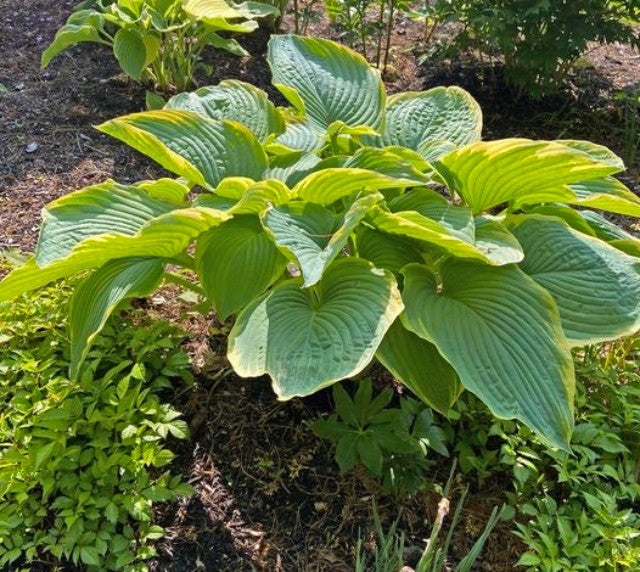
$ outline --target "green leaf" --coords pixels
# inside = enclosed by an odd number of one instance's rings
[[[217,210],[201,207],[178,209],[162,215],[146,223],[134,236],[112,233],[86,239],[79,243],[67,257],[55,261],[43,268],[38,266],[32,257],[24,266],[13,271],[0,283],[0,301],[10,299],[24,292],[38,288],[48,283],[77,273],[90,268],[96,268],[110,260],[129,257],[146,257],[171,258],[181,254],[198,235],[228,219],[229,215]]]
[[[313,203],[293,202],[281,208],[270,207],[264,214],[262,218],[263,223],[270,232],[279,247],[298,263],[304,279],[304,287],[312,286],[320,280],[325,270],[340,253],[345,246],[350,235],[374,204],[383,198],[380,194],[371,194],[358,199],[340,219],[327,209]]]
[[[150,258],[123,258],[108,262],[79,284],[71,298],[69,327],[71,345],[70,378],[75,379],[92,343],[104,326],[111,313],[120,302],[128,298],[145,296],[157,288],[163,276],[164,261]]]
[[[575,151],[560,143],[519,139],[506,139],[496,141],[473,143],[450,153],[436,163],[436,167],[445,180],[450,190],[459,194],[475,214],[508,201],[515,210],[524,205],[545,202],[567,202],[576,197],[569,184],[600,178],[620,170],[606,163],[599,163],[580,151]]]
[[[400,319],[397,319],[388,331],[378,349],[376,355],[377,359],[399,380],[423,401],[433,408],[445,414],[457,399],[462,390],[456,372],[451,366],[440,354],[433,344],[404,328]]]
[[[451,260],[441,266],[439,280],[424,266],[412,264],[404,268],[405,284],[403,296],[406,307],[406,326],[421,337],[433,343],[441,354],[456,370],[464,387],[479,396],[498,418],[517,418],[534,430],[546,441],[555,446],[567,449],[573,425],[572,407],[575,383],[571,355],[562,330],[557,308],[550,294],[520,270],[514,266],[498,268]]]
[[[588,181],[583,181],[570,185],[570,189],[574,192],[575,198],[565,201],[583,207],[589,207],[599,209],[629,216],[640,217],[640,198],[628,189],[626,186],[616,179],[611,177],[605,177],[607,178]]]
[[[145,94],[145,102],[147,110],[151,110],[150,111],[162,109],[165,105],[165,99],[160,95],[152,91],[147,90]]]
[[[431,169],[430,165],[421,157],[407,149],[394,147],[383,149],[364,147],[357,151],[343,163],[342,167],[365,169],[383,174],[396,179],[412,180],[421,183],[429,181],[429,177],[423,173]]]
[[[565,334],[571,343],[578,346],[611,340],[635,332],[640,326],[640,261],[623,253],[598,239],[584,235],[570,228],[565,222],[555,218],[538,215],[523,215],[513,219],[512,231],[525,249],[525,259],[519,266],[539,284],[550,292],[558,305]]]
[[[319,129],[316,129],[308,118],[303,118],[296,116],[290,116],[286,118],[285,131],[275,139],[276,142],[293,150],[297,150],[309,153],[319,150],[324,144],[322,133]]]
[[[478,104],[468,92],[456,86],[451,87],[437,87],[426,91],[402,93],[390,97],[387,106],[385,130],[379,141],[383,146],[398,145],[418,151],[429,141],[446,140],[459,147],[480,140],[482,125],[482,113]]]
[[[182,4],[183,9],[190,15],[197,19],[211,18],[212,19],[242,19],[246,17],[244,13],[224,0],[184,0]]]
[[[370,362],[387,329],[404,308],[393,276],[360,259],[348,258],[336,261],[327,269],[321,281],[311,289],[301,289],[299,280],[286,281],[273,288],[270,292],[246,307],[239,315],[229,337],[228,357],[236,372],[243,377],[255,377],[267,373],[272,377],[274,390],[282,400],[311,394],[337,381],[358,374]]]
[[[424,184],[424,180],[415,180],[408,178],[396,178],[372,171],[356,168],[327,168],[308,175],[294,187],[293,191],[301,199],[323,205],[327,205],[358,192],[370,192],[381,189],[396,188]]]
[[[401,268],[412,262],[418,263],[423,261],[418,249],[412,241],[398,237],[393,237],[371,228],[363,227],[356,232],[355,240],[357,255],[372,262],[376,267],[387,269],[395,274],[399,273]]]
[[[341,121],[350,126],[367,126],[377,130],[383,125],[385,93],[379,72],[371,68],[364,58],[347,48],[329,40],[288,35],[273,36],[269,43],[268,60],[272,72],[274,84],[297,110],[308,116],[312,124],[323,133],[335,121]]]
[[[104,17],[99,12],[92,10],[83,10],[71,15],[64,26],[58,30],[53,41],[42,54],[41,61],[41,65],[43,69],[47,67],[53,58],[67,48],[82,42],[104,42],[99,33],[104,28]]]
[[[261,178],[268,165],[265,153],[256,137],[245,127],[237,123],[225,121],[219,122],[192,112],[172,110],[159,110],[132,114],[114,119],[100,125],[97,129],[118,139],[148,156],[170,171],[184,177],[193,183],[212,189],[225,177],[241,176],[257,179]]]
[[[262,227],[256,216],[243,215],[235,217],[203,235],[198,241],[196,251],[196,267],[206,294],[213,304],[221,320],[225,320],[230,314],[235,313],[260,294],[284,272],[287,260],[278,250]]]
[[[366,433],[358,439],[357,446],[359,457],[364,465],[373,475],[380,476],[382,472],[383,458],[382,452],[379,445],[374,436],[369,433]]]
[[[264,141],[269,135],[282,133],[284,129],[284,122],[280,113],[269,100],[266,93],[250,84],[235,80],[225,80],[214,86],[203,87],[192,93],[182,93],[172,97],[167,103],[164,109],[175,109],[195,112],[215,120],[231,120],[245,125],[260,141]]]
[[[442,249],[447,253],[460,258],[480,261],[493,265],[502,265],[519,261],[522,257],[522,253],[517,248],[515,239],[508,240],[508,231],[504,230],[504,236],[495,227],[491,227],[499,236],[492,236],[488,228],[484,233],[480,232],[478,244],[468,236],[468,229],[459,225],[469,213],[464,208],[451,205],[452,212],[445,210],[441,211],[442,222],[427,217],[415,211],[403,211],[395,213],[388,212],[380,207],[374,207],[368,219],[371,224],[380,231],[393,235],[406,237],[429,243]],[[499,243],[500,238],[504,239],[504,244]]]
[[[356,410],[355,410],[353,401],[341,383],[335,383],[332,388],[332,394],[337,415],[346,423],[355,428],[359,426]]]
[[[99,553],[97,549],[93,546],[87,546],[80,546],[80,558],[82,562],[87,565],[100,567],[103,563]]]
[[[114,53],[120,65],[124,72],[135,80],[139,82],[146,63],[146,46],[140,34],[137,30],[130,28],[121,28],[116,33],[114,39]]]
[[[50,203],[43,211],[43,221],[35,257],[38,265],[45,266],[58,259],[66,257],[81,242],[85,239],[101,235],[116,233],[129,236],[135,235],[144,225],[158,216],[169,212],[174,209],[175,205],[154,199],[147,193],[134,187],[129,187],[109,181],[68,194]]]
[[[567,146],[576,151],[581,152],[598,162],[608,164],[620,171],[624,171],[625,167],[623,160],[605,146],[596,144],[589,141],[581,140],[556,140],[556,142]]]
[[[187,199],[187,196],[190,190],[188,186],[182,183],[181,181],[168,178],[159,178],[161,179],[138,182],[135,186],[145,191],[150,196],[161,201],[169,202],[178,205],[184,205]]]

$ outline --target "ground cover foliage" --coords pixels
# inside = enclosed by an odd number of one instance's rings
[[[166,106],[173,118],[162,127],[163,113],[131,116],[108,122],[103,129],[153,157],[181,177],[121,186],[111,182],[86,189],[84,205],[62,200],[49,207],[39,247],[43,270],[87,239],[108,217],[85,234],[69,214],[119,195],[125,210],[141,206],[130,198],[152,197],[145,205],[150,220],[183,209],[182,231],[191,225],[197,248],[147,252],[144,239],[136,257],[99,258],[90,268],[106,263],[91,276],[72,262],[70,275],[80,271],[85,281],[43,291],[35,308],[7,305],[9,351],[1,356],[4,371],[23,384],[16,371],[42,376],[34,396],[53,400],[56,412],[27,401],[23,393],[10,400],[9,424],[20,454],[5,448],[9,501],[5,502],[4,563],[54,565],[50,558],[98,567],[143,569],[164,531],[153,523],[152,504],[192,492],[179,478],[159,468],[173,457],[161,444],[165,438],[186,438],[186,425],[163,399],[169,384],[190,381],[186,357],[174,349],[184,338],[164,324],[152,325],[127,313],[123,326],[135,323],[131,340],[117,340],[108,315],[127,299],[150,293],[163,281],[188,290],[182,297],[207,312],[213,306],[220,318],[238,314],[231,341],[244,317],[248,341],[260,338],[250,316],[285,283],[307,292],[312,313],[325,303],[339,261],[367,258],[395,283],[402,307],[353,367],[334,379],[302,364],[283,374],[282,347],[257,356],[255,373],[269,373],[279,397],[307,394],[332,383],[335,411],[309,415],[310,431],[327,440],[341,472],[382,488],[375,494],[400,499],[436,493],[439,511],[423,523],[432,543],[420,560],[388,514],[386,529],[372,505],[376,536],[353,544],[354,565],[387,569],[407,562],[419,570],[470,565],[475,548],[455,546],[459,510],[467,489],[480,490],[493,478],[502,482],[505,495],[495,499],[496,512],[483,514],[487,528],[508,526],[520,540],[518,565],[534,570],[638,568],[638,412],[637,339],[608,342],[637,328],[637,243],[627,217],[620,228],[588,207],[637,217],[638,199],[611,176],[623,168],[621,160],[605,148],[581,141],[560,140],[553,151],[586,176],[573,181],[567,171],[530,204],[535,192],[496,197],[482,196],[488,186],[455,172],[471,159],[481,120],[476,104],[463,90],[449,89],[384,98],[384,92],[369,89],[368,116],[336,113],[330,95],[309,93],[298,73],[286,69],[286,58],[332,57],[330,44],[293,39],[291,47],[269,50],[275,81],[293,108],[276,108],[251,84],[228,81],[171,99]],[[516,265],[550,294],[566,364],[575,358],[575,375],[565,367],[564,390],[569,413],[554,416],[516,406],[506,415],[527,422],[496,420],[485,406],[504,418],[496,394],[486,393],[455,356],[462,354],[432,320],[408,319],[411,270],[427,268],[435,299],[454,293],[467,301],[467,294],[446,285],[446,268],[457,265],[495,276],[493,270]],[[254,154],[239,171],[199,161],[198,152],[170,145],[161,130],[174,128],[192,113],[211,120],[201,131],[221,122],[223,139]],[[280,263],[261,267],[269,277],[249,292],[222,287],[226,278],[239,271],[218,253],[256,240],[264,250],[267,238]],[[62,427],[88,408],[100,423],[129,409],[130,402],[141,406],[125,428],[114,421],[113,432],[122,431],[122,448],[109,447],[106,463],[98,452],[107,439],[90,423]],[[68,488],[78,478],[65,473],[86,466],[94,475],[116,458],[125,466],[118,480],[112,473],[98,492]],[[589,316],[582,304],[597,297],[588,286],[595,277],[612,298]],[[366,189],[333,197],[330,184],[341,171]],[[70,346],[61,328],[40,344],[42,331],[64,322],[61,312],[71,291]],[[559,266],[536,254],[551,245],[567,247]],[[445,487],[440,469],[456,460],[458,476]],[[404,387],[391,385],[391,377],[367,365],[374,355]],[[271,475],[285,469],[265,457],[258,470]],[[412,343],[424,353],[416,365],[402,350]],[[17,325],[34,320],[39,326],[16,338]],[[315,194],[301,183],[321,172]],[[228,356],[240,374],[248,356],[234,359],[232,346]],[[359,81],[380,86],[372,72],[359,75]],[[535,142],[515,140],[508,155]],[[510,503],[498,514],[513,525],[493,520],[502,501]],[[546,146],[531,152],[540,168]],[[35,502],[24,490],[42,490],[42,501]],[[449,279],[456,286],[469,278],[464,271]],[[255,244],[245,248],[243,261],[253,260]],[[136,238],[139,233],[122,227],[115,233]],[[633,161],[633,132],[624,156]],[[244,125],[255,139],[246,136],[228,120]],[[356,383],[335,384],[336,379],[354,375]],[[118,487],[128,492],[104,504]],[[70,498],[48,506],[59,492]],[[468,538],[483,539],[481,525]],[[204,140],[207,146],[215,140],[214,128]],[[65,223],[74,235],[65,245]],[[68,446],[68,460],[54,462]],[[260,171],[260,147],[267,160]],[[474,228],[467,234],[460,221]],[[73,434],[72,446],[63,429]],[[101,251],[91,243],[87,252]]]

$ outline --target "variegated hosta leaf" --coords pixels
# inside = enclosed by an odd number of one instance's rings
[[[476,142],[448,154],[436,163],[436,167],[445,180],[449,188],[460,195],[476,214],[503,203],[510,203],[514,209],[524,205],[546,202],[570,202],[575,196],[569,185],[577,182],[600,178],[621,170],[606,163],[596,162],[586,154],[555,142],[534,141],[523,139],[507,139],[489,142]]]
[[[385,98],[384,87],[378,71],[371,68],[364,58],[345,47],[329,40],[288,35],[273,36],[269,43],[268,61],[273,75],[273,83],[300,112],[307,116],[315,127],[323,133],[333,122],[340,121],[351,127],[364,125],[377,130],[383,126]]]
[[[198,239],[196,251],[196,267],[206,294],[213,304],[220,318],[224,320],[231,314],[235,313],[260,294],[280,276],[286,268],[287,260],[279,251],[261,225],[257,217],[249,215],[237,216],[204,234]]]
[[[147,222],[132,236],[114,233],[104,234],[88,238],[77,244],[65,258],[58,259],[43,267],[38,266],[34,258],[30,259],[24,266],[13,271],[0,283],[0,301],[13,298],[24,292],[38,288],[58,279],[73,275],[84,270],[98,267],[113,259],[132,257],[172,258],[182,254],[187,247],[198,235],[231,217],[222,211],[201,207],[177,209],[159,216]]]
[[[265,174],[266,177],[277,179],[292,187],[305,177],[305,176],[318,169],[323,161],[319,156],[313,153],[291,153],[291,154],[274,157],[271,161],[270,167]]]
[[[571,354],[563,333],[556,305],[551,295],[515,266],[499,268],[452,260],[441,266],[439,280],[423,265],[412,264],[404,269],[405,280],[404,293],[406,326],[421,337],[435,345],[440,353],[456,370],[464,387],[479,396],[498,418],[518,418],[554,446],[567,448],[573,425],[573,400],[575,384]]]
[[[316,129],[308,118],[301,118],[297,117],[287,117],[284,132],[275,139],[276,142],[294,151],[302,151],[307,153],[311,153],[320,149],[324,144],[324,135],[323,131]]]
[[[465,145],[480,139],[482,127],[482,113],[478,104],[468,92],[456,86],[450,87],[437,87],[426,91],[402,93],[390,97],[387,106],[385,129],[379,143],[383,145],[398,145],[418,151],[429,141],[446,140],[457,146]]]
[[[455,144],[447,140],[437,139],[435,140],[430,140],[425,142],[418,148],[417,152],[430,163],[433,163],[453,151],[458,147]]]
[[[383,365],[388,370],[422,400],[431,407],[443,413],[447,412],[460,395],[462,388],[455,371],[451,366],[439,353],[437,349],[433,344],[404,328],[399,317],[387,332],[376,353],[376,357]]]
[[[599,209],[629,216],[640,217],[640,197],[633,193],[622,183],[616,179],[611,177],[587,181],[583,181],[570,185],[570,189],[574,192],[576,198],[565,202],[580,206]]]
[[[432,169],[423,158],[407,149],[394,147],[383,149],[368,147],[363,147],[357,151],[341,165],[346,168],[357,168],[370,170],[398,179],[405,179],[426,182],[431,179],[424,172]]]
[[[181,181],[168,178],[162,178],[155,180],[142,181],[135,184],[135,186],[145,191],[150,196],[161,201],[170,202],[174,204],[181,205],[185,203],[188,194],[190,190],[188,186]]]
[[[85,279],[76,289],[71,299],[69,327],[71,344],[70,375],[72,379],[76,377],[92,343],[104,326],[109,316],[119,303],[128,298],[145,296],[157,288],[163,276],[164,260],[152,258],[122,258],[108,262]]]
[[[45,266],[58,259],[66,257],[76,245],[88,238],[103,234],[116,233],[131,236],[135,235],[146,223],[163,214],[175,209],[175,205],[154,199],[145,192],[134,187],[121,185],[109,180],[104,183],[96,185],[71,193],[52,202],[43,211],[43,220],[35,259],[39,266]]]
[[[580,211],[580,215],[586,222],[598,238],[605,241],[612,246],[626,253],[636,257],[640,257],[640,238],[637,237],[623,230],[607,220],[601,215],[592,211]],[[569,225],[575,228],[570,222]]]
[[[227,19],[231,20],[238,19],[262,17],[269,15],[275,15],[279,14],[278,9],[271,5],[259,2],[245,2],[238,4],[229,3],[224,0],[184,0],[182,4],[183,8],[188,14],[197,19]]]
[[[576,151],[582,152],[597,162],[608,164],[620,171],[624,171],[625,167],[623,160],[605,146],[596,144],[589,141],[581,140],[556,140],[556,142],[567,146]]]
[[[450,204],[444,197],[430,189],[414,189],[402,196],[396,198],[388,203],[392,213],[380,208],[374,208],[368,221],[379,230],[392,235],[403,236],[432,244],[457,257],[481,261],[493,265],[501,265],[516,263],[522,259],[523,254],[515,238],[499,222],[479,219],[478,228],[469,208]]]
[[[266,93],[250,84],[235,80],[224,80],[217,85],[200,88],[196,92],[178,94],[170,99],[164,109],[175,109],[195,112],[215,120],[231,120],[242,124],[252,131],[260,141],[264,141],[269,135],[282,133],[284,129],[284,122],[281,114],[269,100]]]
[[[419,263],[424,261],[422,257],[412,241],[401,237],[392,236],[369,227],[362,227],[355,233],[355,244],[358,257],[371,261],[377,267],[389,270],[397,275],[403,267],[410,263]]]
[[[229,121],[218,122],[193,112],[173,110],[161,110],[132,114],[114,119],[100,125],[97,129],[118,139],[148,156],[166,168],[194,183],[210,189],[215,187],[224,177],[241,176],[260,179],[268,165],[266,154],[256,137],[244,126]]]
[[[229,337],[228,357],[236,372],[243,377],[255,377],[268,373],[273,381],[273,387],[279,398],[283,400],[311,394],[339,380],[356,375],[368,365],[386,332],[403,308],[395,280],[390,273],[375,268],[366,261],[354,258],[346,258],[334,262],[326,271],[321,281],[311,289],[302,288],[299,279],[290,280],[279,284],[266,294],[246,307],[239,315]]]
[[[513,219],[512,231],[524,248],[525,257],[520,267],[538,283],[550,292],[558,305],[564,331],[569,341],[577,346],[610,340],[635,332],[640,326],[640,261],[595,238],[584,235],[572,229],[563,220],[539,215],[524,215]]]
[[[327,205],[358,192],[370,192],[382,189],[399,188],[425,184],[422,176],[412,178],[409,172],[406,177],[397,178],[365,169],[353,168],[329,168],[314,172],[307,176],[294,187],[293,191],[301,199],[323,205]]]
[[[262,218],[263,223],[273,237],[277,245],[299,265],[304,281],[303,287],[312,286],[318,282],[327,268],[346,246],[349,236],[360,223],[371,207],[383,198],[378,193],[365,196],[355,201],[343,217],[336,216],[329,210],[314,203],[294,202],[279,208],[272,207],[265,212]]]

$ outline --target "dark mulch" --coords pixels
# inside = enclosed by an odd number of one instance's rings
[[[224,327],[213,320],[185,313],[185,306],[175,300],[175,290],[169,289],[151,299],[148,310],[187,325],[192,335],[188,345],[198,373],[196,386],[174,398],[193,429],[192,442],[175,444],[179,455],[175,466],[192,481],[198,493],[190,500],[160,507],[157,518],[170,532],[158,545],[159,555],[151,564],[157,571],[212,570],[352,570],[355,544],[360,534],[366,544],[371,541],[371,498],[376,497],[382,518],[387,524],[400,514],[400,526],[415,554],[419,553],[436,512],[438,496],[429,491],[402,503],[382,495],[376,484],[360,473],[341,478],[329,450],[308,429],[307,423],[331,408],[326,390],[310,399],[278,403],[265,380],[247,381],[234,377],[224,357]],[[144,88],[126,82],[109,51],[91,44],[75,48],[58,57],[46,71],[40,70],[39,56],[70,11],[76,0],[26,0],[3,6],[0,25],[0,82],[8,89],[0,98],[0,247],[34,248],[42,207],[52,199],[110,177],[125,182],[156,177],[162,170],[139,154],[94,130],[92,126],[116,116],[144,109]],[[542,102],[514,101],[503,84],[472,57],[417,66],[415,56],[425,49],[415,25],[408,21],[399,23],[391,65],[385,77],[390,91],[421,89],[440,84],[458,84],[470,90],[484,107],[486,137],[590,138],[624,154],[621,112],[610,103],[613,91],[638,89],[640,57],[624,45],[595,48],[588,56],[588,64],[573,75],[566,94]],[[260,33],[243,39],[253,56],[241,59],[213,53],[208,56],[217,68],[212,83],[228,76],[249,81],[268,91],[281,104],[282,100],[272,87],[264,56],[268,34]],[[465,509],[464,526],[455,541],[454,555],[462,556],[494,505],[502,502],[504,483],[494,482],[474,492]],[[481,570],[512,570],[519,546],[505,523],[490,538]],[[310,28],[315,34],[335,38],[339,35],[322,20]],[[448,475],[447,462],[435,466],[432,481],[442,484]],[[640,167],[636,159],[624,181],[636,189]]]

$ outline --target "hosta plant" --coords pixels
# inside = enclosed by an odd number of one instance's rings
[[[106,122],[97,129],[127,143],[178,176],[126,186],[110,181],[71,193],[47,205],[35,256],[0,283],[1,300],[72,274],[88,272],[70,302],[72,375],[78,375],[87,349],[115,307],[125,298],[148,295],[181,266],[196,272],[205,295],[222,320],[235,316],[228,342],[228,358],[240,377],[270,376],[280,400],[309,395],[344,378],[355,376],[376,359],[420,398],[438,410],[447,410],[464,388],[474,393],[500,418],[518,418],[555,446],[566,447],[573,427],[574,372],[570,348],[615,338],[636,330],[640,321],[640,241],[589,208],[639,217],[640,200],[612,175],[624,169],[622,161],[606,148],[584,141],[481,140],[481,112],[475,101],[457,86],[387,97],[378,72],[353,51],[329,41],[288,35],[271,39],[268,57],[275,84],[293,107],[277,109],[259,89],[233,80],[172,99],[163,110],[131,114]]]
[[[84,9],[74,11],[42,56],[42,66],[46,68],[54,57],[69,47],[82,42],[94,42],[111,46],[123,71],[135,80],[149,83],[163,91],[183,91],[192,87],[196,70],[201,64],[201,52],[208,46],[225,50],[238,55],[249,55],[236,40],[228,37],[227,33],[250,33],[259,27],[256,19],[279,14],[278,10],[273,5],[250,1],[239,4],[231,4],[223,0],[98,0],[79,6]]]

